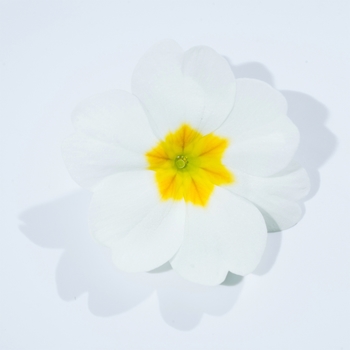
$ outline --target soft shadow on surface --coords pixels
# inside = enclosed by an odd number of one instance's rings
[[[91,195],[83,190],[79,192],[65,197],[30,209],[20,215],[21,224],[20,229],[29,239],[38,245],[47,248],[63,249],[56,271],[56,279],[58,294],[63,300],[71,301],[87,292],[89,307],[92,313],[101,316],[109,316],[129,310],[152,294],[152,288],[140,285],[126,274],[120,273],[115,269],[106,256],[104,248],[97,244],[89,234],[87,222],[87,210]]]
[[[89,235],[87,221],[87,211],[91,195],[83,190],[39,206],[34,207],[20,214],[20,228],[26,237],[39,246],[63,251],[56,270],[56,279],[58,294],[64,301],[73,301],[84,293],[88,293],[88,305],[91,312],[95,315],[103,317],[111,316],[128,311],[146,299],[154,292],[158,293],[160,311],[164,320],[173,327],[182,330],[190,330],[198,325],[204,313],[214,315],[221,315],[229,311],[235,303],[243,285],[241,277],[229,274],[224,285],[213,287],[200,286],[184,280],[175,273],[167,263],[151,273],[129,274],[117,270],[111,261],[108,249],[102,247]]]
[[[181,288],[171,287],[166,287],[162,286],[157,289],[159,299],[161,314],[166,322],[176,328],[182,330],[189,330],[194,328],[200,321],[203,314],[207,314],[211,315],[220,316],[228,312],[234,305],[238,298],[243,286],[243,277],[229,274],[225,281],[222,285],[214,287],[196,286],[188,283],[188,288],[183,287],[187,284],[181,281]],[[174,276],[176,279],[181,277]]]
[[[112,263],[108,252],[89,236],[87,224],[87,210],[90,200],[90,193],[81,191],[49,203],[31,208],[20,215],[22,232],[33,242],[39,246],[63,251],[56,270],[57,291],[63,300],[73,301],[82,294],[87,293],[89,310],[95,315],[105,317],[128,311],[150,296],[153,292],[157,291],[162,318],[170,325],[180,330],[190,330],[198,325],[204,313],[212,315],[222,315],[230,311],[236,302],[243,287],[243,278],[230,273],[222,285],[214,287],[206,287],[193,284],[182,279],[166,264],[150,273],[136,274],[123,273],[117,270]],[[336,146],[336,138],[324,125],[329,113],[322,104],[310,96],[295,91],[282,91],[289,103],[289,116],[298,127],[301,134],[301,141],[297,158],[307,170],[311,179],[311,191],[307,199],[313,197],[317,192],[320,184],[319,169],[331,156]],[[267,273],[273,266],[281,246],[281,232],[269,233],[266,250],[261,261],[254,273],[260,275]],[[273,86],[273,78],[270,72],[260,63],[253,62],[236,66],[231,65],[237,78],[248,77],[262,80]]]
[[[305,201],[313,197],[318,191],[320,184],[319,168],[327,162],[335,151],[337,146],[337,140],[334,134],[326,127],[325,123],[329,117],[329,113],[326,106],[309,95],[295,91],[281,90],[280,92],[284,95],[288,103],[288,116],[298,128],[300,132],[300,143],[296,155],[296,159],[307,171],[310,177],[311,183],[311,190]],[[228,60],[236,78],[250,78],[262,80],[274,87],[274,80],[272,75],[265,66],[257,62],[252,62],[234,66]]]
[[[311,184],[311,189],[309,194],[301,203],[304,214],[305,210],[304,202],[313,197],[318,191],[320,184],[319,168],[327,162],[336,149],[337,141],[335,136],[325,125],[329,115],[327,108],[321,103],[312,97],[306,94],[294,91],[281,90],[288,103],[288,115],[298,128],[300,132],[300,144],[296,155],[296,159],[307,171],[309,175]],[[262,80],[274,87],[274,80],[272,75],[266,67],[260,63],[256,62],[251,62],[234,66],[227,57],[236,78],[250,78]],[[281,232],[274,232],[268,234],[267,246],[261,261],[254,274],[262,275],[268,272],[272,267],[276,259],[281,246],[282,238]]]

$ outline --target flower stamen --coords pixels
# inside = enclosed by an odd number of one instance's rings
[[[178,155],[175,159],[175,164],[178,169],[184,169],[187,165],[188,161],[186,157],[182,155]]]

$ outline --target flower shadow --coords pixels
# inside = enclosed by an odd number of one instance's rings
[[[56,271],[56,279],[58,294],[63,300],[72,302],[87,292],[89,308],[92,314],[102,317],[109,317],[128,311],[148,298],[155,292],[158,296],[160,311],[165,322],[178,330],[190,330],[198,325],[204,313],[219,316],[231,310],[238,298],[243,285],[243,278],[230,273],[222,285],[215,287],[199,286],[181,279],[169,266],[165,265],[151,273],[137,274],[129,274],[116,270],[106,249],[95,243],[88,233],[87,212],[91,194],[83,190],[42,205],[31,208],[20,215],[21,229],[25,236],[40,247],[63,250]],[[296,157],[307,170],[311,179],[311,191],[306,200],[312,198],[318,191],[320,182],[319,169],[332,155],[336,147],[336,137],[323,125],[329,116],[325,106],[308,95],[293,91],[282,91],[289,103],[289,116],[299,128],[301,135],[301,143]],[[268,235],[267,247],[260,263],[254,273],[259,276],[267,273],[273,266],[281,246],[281,232],[275,232]],[[237,78],[248,77],[262,80],[273,86],[273,78],[270,72],[260,63],[253,62],[235,66],[231,65]]]
[[[108,260],[103,258],[104,248],[94,243],[88,232],[87,217],[87,211],[91,196],[88,192],[82,191],[30,209],[20,215],[21,224],[20,229],[30,240],[41,247],[64,250],[56,270],[56,279],[58,294],[64,301],[72,301],[88,291],[88,301],[90,310],[96,315],[108,316],[128,310],[142,301],[152,293],[152,289],[148,287],[141,288],[133,280],[128,278],[127,274],[119,273],[114,273],[113,267]]]
[[[304,203],[317,194],[320,184],[320,178],[319,171],[320,167],[326,163],[335,151],[337,144],[336,136],[324,125],[330,115],[327,108],[321,103],[312,97],[306,94],[294,91],[282,90],[281,92],[285,97],[288,103],[288,116],[298,128],[300,132],[300,144],[295,158],[307,171],[309,175],[311,184],[310,194],[301,202],[304,215],[305,211]],[[250,78],[262,80],[274,87],[274,80],[272,75],[266,67],[260,63],[256,62],[251,62],[239,65],[233,65],[226,56],[236,78]],[[272,267],[276,259],[281,246],[282,238],[281,232],[273,232],[268,235],[267,246],[261,261],[254,274],[262,275],[268,272]]]
[[[82,190],[64,197],[29,209],[20,215],[20,229],[29,240],[42,247],[62,250],[62,255],[59,260],[55,273],[58,294],[63,300],[73,302],[80,296],[87,293],[88,297],[88,307],[92,314],[101,317],[110,317],[130,310],[136,306],[156,292],[158,296],[160,311],[163,318],[169,325],[180,330],[190,330],[198,325],[204,313],[218,316],[226,313],[234,306],[243,285],[242,277],[229,274],[223,285],[212,287],[200,286],[182,279],[167,264],[149,273],[130,274],[122,272],[116,269],[111,260],[109,250],[96,243],[88,233],[87,212],[91,194]]]

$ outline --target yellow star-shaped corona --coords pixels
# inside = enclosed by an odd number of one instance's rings
[[[219,185],[228,184],[234,182],[234,176],[222,163],[222,157],[228,145],[228,140],[212,133],[204,135],[197,131],[187,124],[184,124],[174,132],[169,132],[156,146],[146,153],[146,157],[149,165],[148,169],[155,171],[155,178],[160,195],[163,200],[184,200],[193,204],[202,206],[206,206],[214,189],[215,185]]]

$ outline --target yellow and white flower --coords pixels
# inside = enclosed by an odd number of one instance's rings
[[[292,162],[299,140],[299,131],[286,115],[287,105],[284,97],[266,83],[251,79],[235,79],[228,62],[209,47],[195,47],[185,52],[173,41],[164,41],[149,50],[136,67],[132,80],[132,93],[116,90],[89,98],[77,107],[72,117],[76,132],[64,141],[63,148],[64,160],[72,176],[78,184],[93,191],[89,217],[92,235],[101,243],[111,248],[116,266],[122,270],[135,272],[152,270],[168,261],[176,271],[186,279],[206,285],[214,285],[222,282],[229,271],[243,276],[253,271],[259,262],[265,247],[267,232],[290,228],[301,218],[301,210],[297,201],[307,194],[309,187],[308,177],[304,169]]]

